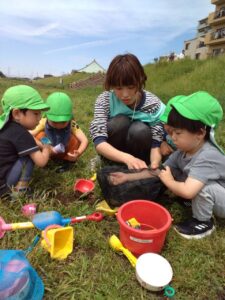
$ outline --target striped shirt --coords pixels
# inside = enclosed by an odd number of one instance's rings
[[[98,97],[95,104],[94,114],[94,118],[91,123],[90,128],[90,134],[95,145],[96,146],[102,142],[107,141],[108,136],[107,129],[107,123],[110,118],[110,91],[106,91],[101,94]],[[153,94],[149,92],[144,90],[142,99],[138,106],[137,106],[136,110],[141,112],[151,114],[155,114],[162,109],[163,104],[159,98]],[[163,140],[164,132],[163,124],[159,120],[157,123],[151,126],[152,136],[152,148],[159,147]]]

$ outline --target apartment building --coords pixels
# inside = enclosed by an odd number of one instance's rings
[[[203,59],[207,58],[208,54],[208,49],[205,43],[205,38],[207,34],[211,32],[211,28],[208,22],[208,17],[205,18],[200,20],[199,19],[196,35],[196,37],[192,39],[185,41],[184,44],[185,56],[189,57],[192,59]]]
[[[207,33],[205,37],[205,43],[208,48],[208,56],[214,56],[225,53],[225,0],[211,0],[211,4],[215,5],[215,11],[209,14],[208,18],[208,22],[210,26],[212,29],[212,31]]]

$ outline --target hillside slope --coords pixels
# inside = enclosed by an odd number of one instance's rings
[[[185,59],[180,61],[168,62],[146,65],[145,69],[148,79],[146,86],[146,89],[151,91],[160,97],[165,102],[175,95],[182,94],[189,94],[196,91],[201,90],[207,91],[216,97],[220,101],[225,109],[225,56],[218,57],[202,61]]]

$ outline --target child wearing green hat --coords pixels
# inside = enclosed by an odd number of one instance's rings
[[[44,118],[42,118],[37,127],[31,132],[38,140],[43,141],[47,138],[52,146],[52,152],[51,157],[59,160],[64,163],[55,170],[60,173],[67,170],[72,166],[71,162],[76,162],[80,157],[86,149],[88,145],[88,139],[84,133],[73,118],[73,111],[71,98],[67,94],[60,92],[55,92],[50,94],[46,102],[50,107],[50,108],[46,113]]]
[[[172,109],[168,117],[167,124],[173,127],[172,134],[172,139],[178,150],[173,153],[164,164],[167,169],[160,172],[159,177],[166,187],[176,195],[191,201],[192,211],[192,218],[180,223],[175,226],[175,230],[182,236],[188,239],[194,238],[198,239],[210,235],[215,228],[212,216],[213,214],[218,217],[225,218],[225,156],[222,150],[217,144],[214,137],[214,130],[218,125],[222,118],[223,114],[222,108],[217,100],[206,92],[200,91],[188,96],[181,96],[178,102],[172,103]]]
[[[200,91],[187,96],[179,96],[179,101],[172,101],[170,112],[164,121],[172,128],[171,135],[173,141],[178,150],[171,154],[164,164],[165,169],[158,172],[159,177],[166,187],[176,195],[190,201],[192,209],[192,218],[178,224],[174,228],[180,235],[188,239],[199,239],[211,234],[215,228],[212,216],[214,215],[225,219],[225,156],[223,151],[217,144],[214,137],[214,130],[218,125],[222,118],[223,112],[222,108],[217,100],[206,92]],[[151,171],[145,170],[143,172],[132,174],[116,173],[112,175],[110,179],[113,184],[120,184],[128,180],[135,180],[152,176]]]
[[[29,86],[25,85],[17,85],[7,89],[3,95],[1,101],[3,113],[0,117],[0,188],[0,197],[2,197],[9,194],[11,189],[14,189],[19,192],[22,191],[26,191],[31,177],[34,165],[41,167],[44,167],[48,162],[50,151],[49,146],[44,146],[40,149],[32,135],[27,131],[34,128],[38,123],[41,117],[41,111],[49,109],[49,105],[45,104],[40,95],[36,90]]]

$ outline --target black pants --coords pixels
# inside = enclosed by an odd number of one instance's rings
[[[123,115],[118,115],[110,119],[107,124],[108,128],[108,138],[107,142],[119,150],[130,154],[145,161],[148,165],[150,162],[150,153],[152,137],[151,130],[150,126],[140,121],[131,121],[127,116]]]

